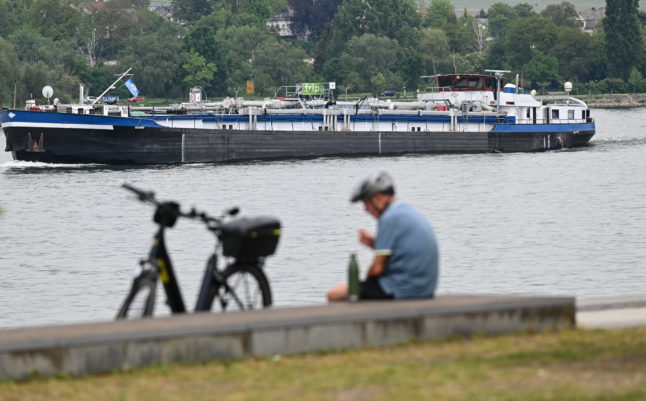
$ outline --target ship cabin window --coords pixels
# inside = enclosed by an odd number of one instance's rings
[[[575,114],[574,110],[568,110],[568,119],[572,120],[575,119]]]
[[[528,106],[526,113],[526,118],[530,118],[531,114],[530,116],[530,109]]]
[[[551,118],[554,119],[559,119],[559,110],[557,109],[552,109]]]
[[[483,87],[483,78],[479,77],[472,77],[468,79],[468,85],[469,89],[482,89]]]
[[[584,110],[582,110],[582,113],[581,118],[584,119],[586,118],[586,111]]]
[[[459,78],[455,80],[455,88],[456,90],[460,89],[464,89],[467,88],[468,82],[468,80],[464,78]]]
[[[449,92],[452,88],[452,81],[451,77],[438,77],[438,85],[441,90],[449,90]]]
[[[459,91],[470,90],[480,90],[484,89],[489,90],[496,90],[496,82],[494,77],[478,76],[469,76],[465,77],[455,76],[442,76],[437,78],[437,85],[441,91],[448,91],[455,90]],[[501,79],[501,85],[505,84]]]

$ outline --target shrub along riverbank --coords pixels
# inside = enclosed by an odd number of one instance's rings
[[[591,331],[579,330],[446,340],[360,350],[232,361],[221,361],[197,365],[166,365],[126,372],[75,378],[32,379],[24,382],[0,381],[0,400],[172,400],[187,401],[219,399],[242,400],[549,400],[646,400],[646,327],[610,331]]]

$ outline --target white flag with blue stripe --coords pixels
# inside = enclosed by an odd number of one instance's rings
[[[125,81],[124,86],[126,86],[133,96],[138,96],[139,92],[138,88],[136,86],[132,80],[132,78],[131,78],[126,82]]]

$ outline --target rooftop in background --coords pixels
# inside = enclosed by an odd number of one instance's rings
[[[499,1],[500,0],[451,0],[451,1],[455,8],[457,16],[461,15],[463,9],[466,7],[468,11],[472,15],[482,9],[487,10],[490,6]],[[551,4],[561,4],[563,0],[545,0],[541,1],[537,0],[511,0],[504,3],[514,6],[521,3],[527,3],[533,6],[534,10],[538,12],[542,11],[544,8]],[[605,0],[569,0],[569,2],[575,5],[576,9],[580,12],[594,8],[598,9],[605,6]],[[431,0],[417,0],[418,8],[426,8],[431,2]],[[645,3],[640,4],[640,9],[645,10]]]

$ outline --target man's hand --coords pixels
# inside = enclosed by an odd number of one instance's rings
[[[358,233],[358,236],[359,242],[371,248],[375,248],[374,247],[375,238],[373,234],[368,231],[364,229],[360,229]]]

